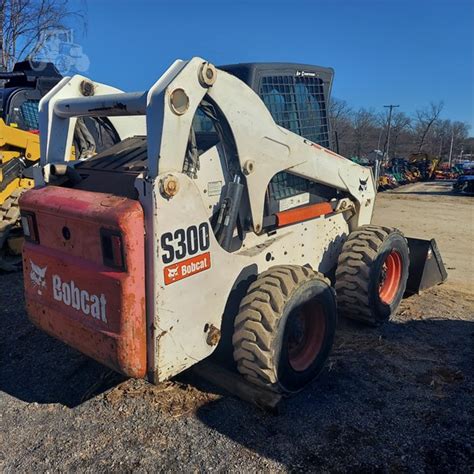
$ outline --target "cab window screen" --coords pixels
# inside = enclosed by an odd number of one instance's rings
[[[309,140],[329,148],[329,139],[327,123],[327,115],[324,97],[323,82],[320,78],[307,76],[280,75],[278,76],[267,76],[262,78],[260,86],[260,95],[275,121],[279,125]],[[271,200],[279,200],[305,192],[312,192],[315,184],[306,179],[287,172],[281,172],[274,176],[269,185],[269,196]]]
[[[303,178],[287,172],[280,172],[273,177],[269,185],[269,197],[275,200],[279,200],[297,195],[306,192],[311,192],[313,182]]]
[[[321,79],[316,77],[297,77],[290,75],[282,76],[267,76],[262,78],[260,88],[260,96],[269,110],[277,124],[312,141],[325,147],[329,147],[329,140],[327,122],[327,115],[324,98],[323,83]]]
[[[8,124],[12,123],[16,123],[19,128],[26,131],[39,129],[39,100],[29,99],[23,102],[18,108],[14,108],[12,114],[8,118]]]
[[[20,107],[22,117],[23,121],[26,126],[28,130],[37,130],[39,127],[39,101],[35,100],[26,100]]]

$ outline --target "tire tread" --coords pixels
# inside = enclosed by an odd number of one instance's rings
[[[322,280],[331,288],[331,282],[320,273],[316,272],[310,268],[293,265],[282,265],[269,268],[258,276],[257,280],[250,285],[247,295],[242,299],[237,317],[234,324],[234,332],[232,340],[234,348],[233,355],[240,373],[251,382],[274,391],[281,391],[278,381],[275,355],[272,351],[272,343],[277,333],[277,328],[283,314],[285,305],[297,288],[303,283],[310,280]]]
[[[380,321],[370,308],[369,294],[370,290],[369,286],[370,272],[371,267],[384,241],[390,234],[397,233],[404,237],[398,229],[384,226],[365,225],[350,234],[344,245],[338,261],[335,286],[339,311],[343,316],[372,325],[376,325]]]

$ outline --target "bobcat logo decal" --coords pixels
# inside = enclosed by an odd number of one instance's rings
[[[367,178],[364,180],[363,180],[359,178],[359,191],[365,191],[367,190],[367,186],[368,178]]]
[[[178,277],[178,272],[179,268],[177,264],[174,268],[167,268],[168,275],[168,279],[173,280]]]
[[[38,295],[42,295],[42,291],[46,288],[46,282],[45,277],[47,266],[43,268],[33,263],[30,258],[31,269],[30,278],[32,283],[34,287],[36,287]]]

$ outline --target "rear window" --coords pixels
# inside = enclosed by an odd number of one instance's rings
[[[35,99],[27,99],[23,101],[19,100],[24,96],[17,94],[12,102],[10,112],[7,117],[7,125],[15,124],[19,129],[29,131],[39,129],[39,100]],[[18,102],[21,102],[19,105]]]
[[[29,99],[21,104],[20,109],[21,120],[24,126],[25,130],[39,130],[39,101],[37,100]]]

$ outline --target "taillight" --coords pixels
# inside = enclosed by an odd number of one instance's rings
[[[21,222],[24,236],[27,241],[35,243],[39,243],[39,237],[36,219],[34,212],[29,212],[23,211],[21,214]]]
[[[101,229],[100,233],[101,237],[102,252],[103,258],[103,263],[107,266],[120,270],[125,270],[125,262],[122,236],[120,232],[108,229]]]

